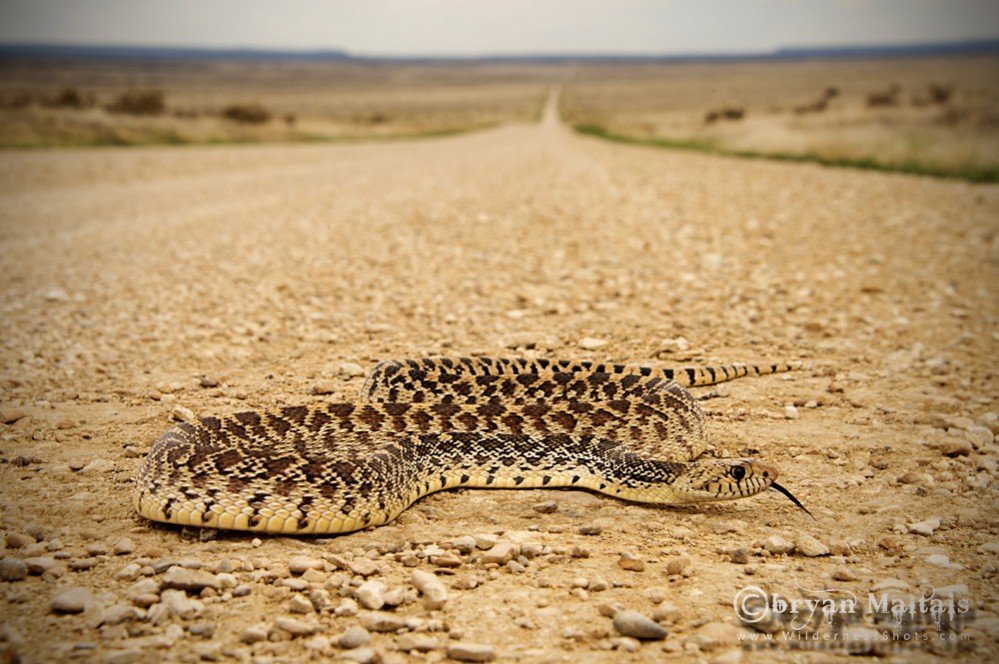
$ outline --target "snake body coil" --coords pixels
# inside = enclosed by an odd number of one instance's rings
[[[177,424],[156,440],[138,475],[135,505],[141,515],[152,520],[190,526],[295,534],[347,532],[388,522],[421,497],[438,490],[460,487],[509,488],[577,486],[633,501],[670,504],[741,498],[776,487],[777,470],[749,459],[695,459],[705,451],[704,417],[694,397],[680,384],[705,385],[735,378],[790,370],[789,365],[747,366],[679,370],[550,360],[441,358],[382,362],[364,384],[360,402],[282,408]]]

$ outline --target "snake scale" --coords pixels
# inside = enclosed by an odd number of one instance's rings
[[[462,487],[503,488],[580,487],[631,501],[664,504],[690,503],[747,497],[774,488],[798,503],[776,480],[777,469],[751,459],[697,459],[706,449],[703,412],[685,386],[709,385],[744,376],[790,371],[791,365],[746,365],[680,370],[562,360],[485,358],[429,358],[380,362],[369,376],[356,403],[334,403],[241,413],[177,424],[155,441],[138,474],[135,507],[144,518],[178,525],[290,534],[344,533],[389,522],[418,499],[438,490]]]

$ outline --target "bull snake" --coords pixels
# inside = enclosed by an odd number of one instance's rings
[[[709,385],[740,377],[789,371],[790,365],[748,365],[679,370],[556,360],[438,358],[381,362],[365,381],[359,402],[287,407],[179,423],[155,441],[138,474],[135,505],[140,515],[151,520],[189,526],[293,534],[342,533],[389,522],[418,499],[437,490],[461,487],[506,488],[577,487],[637,502],[674,504],[742,498],[774,488],[801,505],[777,483],[777,469],[750,459],[695,459],[705,451],[704,414],[685,386]]]

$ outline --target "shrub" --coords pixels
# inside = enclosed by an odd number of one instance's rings
[[[898,105],[898,98],[901,88],[897,85],[893,85],[885,91],[874,92],[867,95],[867,106],[870,108],[885,107],[894,107]]]
[[[271,116],[269,112],[259,104],[254,103],[252,104],[233,104],[224,108],[222,112],[223,117],[229,120],[240,123],[249,124],[260,124],[268,122]]]
[[[157,115],[163,113],[165,109],[163,93],[157,90],[130,90],[120,94],[112,104],[107,107],[110,112],[135,115]]]
[[[47,98],[43,102],[45,106],[60,108],[73,108],[77,109],[92,106],[94,102],[92,95],[83,95],[76,89],[72,87],[66,87],[61,90],[54,96]]]

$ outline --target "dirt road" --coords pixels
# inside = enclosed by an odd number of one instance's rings
[[[740,624],[732,603],[747,586],[795,599],[857,597],[858,611],[835,610],[848,625],[776,633],[770,661],[823,661],[850,648],[897,658],[983,660],[999,655],[997,420],[999,389],[999,187],[626,147],[572,136],[550,113],[542,123],[442,139],[374,144],[100,150],[0,154],[0,526],[5,534],[0,572],[0,661],[300,661],[331,656],[390,662],[475,658],[525,662],[753,661],[760,631]],[[455,491],[423,499],[393,525],[340,537],[301,539],[220,534],[214,539],[142,521],[131,509],[131,480],[151,442],[179,417],[353,397],[365,372],[384,358],[483,353],[690,365],[779,360],[805,362],[804,371],[701,390],[715,455],[757,457],[779,467],[783,481],[815,515],[814,521],[777,494],[695,508],[654,508],[573,491]],[[667,637],[642,641],[620,635],[610,616],[621,607],[640,612],[668,629]],[[918,599],[954,597],[957,633],[943,641]],[[450,595],[443,608],[426,608],[410,581],[413,569],[437,573]],[[908,639],[890,622],[872,629],[869,599],[911,605]],[[184,572],[191,592],[168,589]],[[496,541],[514,557],[486,555]]]

